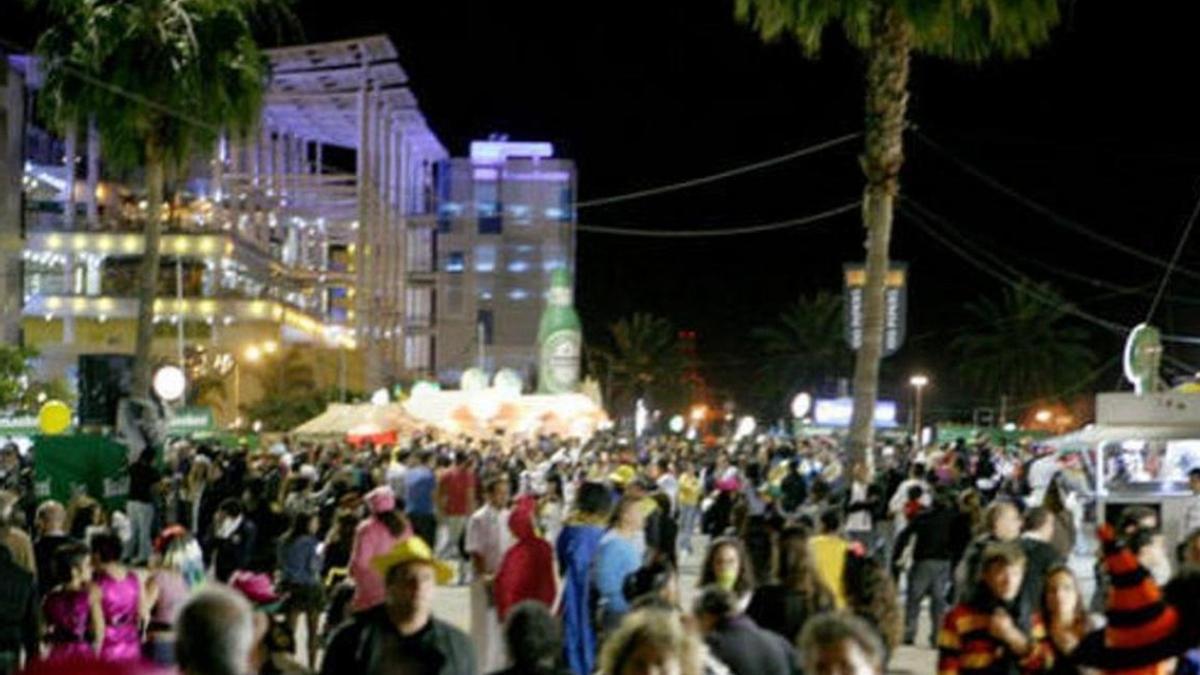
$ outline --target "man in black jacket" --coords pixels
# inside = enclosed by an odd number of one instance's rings
[[[236,498],[228,498],[222,502],[218,508],[209,545],[205,549],[210,551],[213,558],[213,565],[217,579],[222,582],[227,582],[231,575],[238,570],[247,569],[255,543],[257,532],[256,525],[246,517],[242,502]]]
[[[733,593],[716,586],[710,586],[705,588],[695,604],[695,613],[708,646],[713,655],[735,675],[794,675],[800,672],[798,657],[790,642],[775,633],[760,627],[749,617],[737,610],[737,598]]]
[[[38,602],[34,575],[12,561],[8,548],[0,545],[0,675],[9,675],[20,668],[20,656],[23,648],[26,660],[35,659],[38,653],[38,622],[37,618]],[[0,529],[6,528],[8,523],[0,523]]]
[[[946,596],[952,572],[954,522],[956,515],[947,494],[942,493],[937,496],[931,509],[922,511],[912,519],[897,539],[892,554],[892,561],[898,561],[911,540],[915,540],[913,548],[912,565],[909,570],[905,607],[904,644],[913,644],[921,602],[927,596],[930,600],[931,646],[936,647],[937,629],[946,610]]]
[[[439,578],[447,582],[454,574],[434,560],[432,552],[420,537],[407,537],[387,553],[376,558],[371,565],[385,577],[386,599],[383,605],[360,613],[334,633],[324,659],[320,675],[384,675],[395,673],[410,675],[477,675],[474,647],[469,637],[458,629],[432,616],[434,588]]]

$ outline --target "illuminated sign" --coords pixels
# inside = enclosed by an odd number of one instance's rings
[[[548,142],[479,141],[478,141],[473,141],[470,145],[470,157],[473,162],[486,164],[491,163],[501,163],[510,158],[552,158],[554,153],[553,145]]]
[[[814,403],[814,423],[819,426],[842,427],[849,427],[853,408],[853,398],[838,398],[836,399],[817,399]],[[878,400],[875,405],[874,418],[874,427],[879,428],[891,428],[896,427],[897,406],[895,401],[885,400]]]

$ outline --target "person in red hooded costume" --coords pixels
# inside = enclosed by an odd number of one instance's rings
[[[494,581],[495,603],[499,620],[504,621],[512,607],[525,600],[537,600],[549,608],[553,606],[557,591],[552,546],[538,535],[535,524],[537,501],[534,496],[527,494],[518,497],[509,517],[508,525],[516,540],[505,554]]]

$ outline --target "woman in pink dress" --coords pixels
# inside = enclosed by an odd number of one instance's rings
[[[398,541],[412,534],[407,520],[397,508],[394,493],[390,487],[382,486],[369,491],[364,499],[371,513],[369,517],[359,524],[355,533],[349,565],[350,575],[356,583],[350,611],[357,613],[382,604],[385,599],[384,579],[371,565],[372,559],[391,550]]]
[[[141,654],[139,626],[143,611],[141,604],[141,583],[137,575],[120,563],[122,544],[115,534],[105,533],[93,536],[92,545],[95,570],[94,582],[100,589],[102,611],[105,625],[103,641],[100,654],[103,659],[109,661],[130,661],[139,659]]]
[[[100,590],[91,583],[92,571],[88,547],[79,543],[68,543],[60,546],[53,554],[53,570],[59,583],[47,594],[42,603],[48,649],[47,660],[62,661],[94,658],[104,640],[105,630]]]

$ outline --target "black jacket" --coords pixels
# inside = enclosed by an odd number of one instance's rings
[[[827,592],[818,592],[816,598],[809,599],[806,595],[780,585],[765,585],[756,589],[746,612],[761,628],[772,631],[792,643],[796,641],[801,630],[810,617],[823,612],[835,610],[833,596]]]
[[[360,613],[337,629],[332,637],[322,665],[321,675],[381,675],[392,672],[389,668],[390,655],[381,653],[380,644],[389,632],[397,631],[387,615],[385,607],[381,606]],[[470,638],[460,630],[435,618],[430,618],[430,629],[422,633],[420,641],[421,654],[417,655],[424,665],[430,665],[440,675],[476,675],[475,650]]]
[[[1032,612],[1040,609],[1046,574],[1053,567],[1062,563],[1063,559],[1052,545],[1039,540],[1022,537],[1019,542],[1026,558],[1025,571],[1019,598],[1022,610]]]
[[[15,652],[24,647],[27,658],[38,655],[39,626],[38,621],[38,610],[39,604],[35,578],[33,574],[13,562],[10,553],[6,547],[0,545],[0,652]]]
[[[955,557],[955,528],[956,512],[948,508],[934,507],[933,509],[922,511],[912,519],[898,537],[894,546],[892,560],[898,560],[911,538],[915,537],[913,561],[928,560],[938,560],[953,561]]]
[[[212,551],[213,563],[217,579],[222,582],[227,582],[234,571],[248,569],[257,534],[257,526],[244,515],[242,522],[229,538],[217,538],[214,530],[207,549]]]
[[[723,620],[715,630],[706,636],[706,641],[713,655],[728,667],[734,675],[793,675],[800,672],[797,655],[790,642],[775,633],[759,627],[749,616],[742,615]]]

